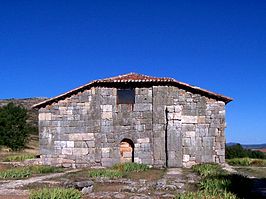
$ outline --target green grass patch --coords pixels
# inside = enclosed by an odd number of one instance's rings
[[[198,173],[201,177],[199,184],[199,192],[190,192],[177,195],[176,198],[181,199],[200,198],[198,199],[219,198],[231,199],[242,198],[250,195],[251,185],[251,180],[244,176],[236,174],[230,174],[223,170],[220,165],[216,164],[200,164],[192,167],[193,171]]]
[[[226,160],[228,164],[235,166],[259,166],[257,167],[262,166],[266,166],[266,160],[264,159],[259,159],[243,158],[235,158],[233,159],[228,159]]]
[[[30,199],[81,199],[81,194],[78,190],[71,188],[67,189],[61,188],[42,188],[44,189],[36,190],[31,191],[29,198]]]
[[[149,168],[149,166],[145,164],[133,163],[118,163],[120,164],[115,164],[112,168],[116,170],[118,170],[122,172],[138,172],[147,171]]]
[[[126,177],[132,176],[135,173],[143,173],[149,170],[150,169],[148,165],[136,163],[120,163],[115,165],[110,169],[93,169],[88,172],[90,178],[91,177],[95,178],[99,177],[112,178],[110,179]],[[133,176],[136,177],[136,175]]]
[[[51,173],[62,172],[63,170],[64,169],[55,167],[40,165],[36,166],[32,166],[16,168],[7,169],[7,170],[0,171],[0,179],[20,179],[29,177],[33,175],[34,174],[40,174]]]
[[[26,178],[32,175],[32,173],[29,168],[11,168],[13,169],[9,169],[2,171],[0,171],[0,179],[19,179]]]
[[[208,164],[201,164],[195,165],[192,167],[193,171],[198,173],[200,176],[205,177],[216,176],[221,174],[224,173],[224,172],[220,166],[221,165],[215,164],[211,164],[212,163]]]
[[[94,170],[90,170],[88,174],[89,174],[89,177],[96,178],[101,177],[114,179],[118,178],[122,178],[123,176],[123,172],[119,171],[120,170],[108,169],[92,169]]]
[[[63,172],[63,168],[50,166],[44,165],[33,165],[35,166],[31,166],[29,167],[33,174],[39,174],[54,173]]]
[[[35,157],[35,155],[33,154],[23,154],[19,155],[10,155],[5,157],[3,161],[8,162],[18,162],[23,161],[29,159],[34,159]]]
[[[230,188],[232,183],[230,179],[222,178],[204,178],[204,179],[200,181],[200,189],[202,190],[206,190],[208,192],[220,192],[217,190],[226,190]]]

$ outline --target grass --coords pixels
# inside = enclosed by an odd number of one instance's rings
[[[62,172],[63,169],[61,168],[53,167],[49,166],[45,166],[41,165],[42,166],[32,166],[16,168],[7,169],[2,171],[0,171],[0,179],[21,179],[25,178],[30,177],[35,174],[42,174],[51,173]]]
[[[8,162],[18,162],[23,161],[29,159],[34,159],[36,156],[33,154],[19,154],[17,155],[9,155],[4,158],[3,161]]]
[[[12,169],[3,170],[5,171],[0,171],[0,179],[19,179],[26,178],[32,175],[32,173],[29,168],[10,168]]]
[[[198,173],[201,177],[199,184],[199,192],[189,192],[177,195],[176,199],[181,199],[200,198],[198,199],[219,198],[232,199],[241,198],[250,194],[251,186],[251,181],[244,176],[236,174],[230,174],[222,170],[221,166],[217,164],[200,164],[192,167],[193,171]]]
[[[54,173],[63,172],[63,168],[50,166],[44,165],[33,165],[35,166],[30,166],[29,168],[32,172],[34,174],[39,174]]]
[[[193,171],[198,173],[199,175],[203,177],[207,177],[219,175],[219,174],[224,173],[224,172],[221,167],[217,164],[213,164],[209,163],[211,164],[199,164],[192,167]]]
[[[264,159],[259,159],[243,158],[236,158],[232,159],[228,159],[226,160],[228,164],[235,166],[256,166],[261,167],[259,166],[265,167],[266,165],[266,160]]]
[[[123,172],[119,171],[120,170],[108,169],[94,169],[88,172],[89,176],[89,177],[96,178],[102,177],[107,178],[114,179],[118,178],[122,178],[123,176]]]
[[[141,172],[141,173],[149,170],[150,169],[148,165],[136,163],[120,163],[115,165],[110,169],[94,169],[89,171],[89,177],[95,178],[99,177],[103,177],[113,179],[125,177],[132,176],[133,173],[137,173]]]
[[[63,188],[42,188],[44,189],[35,190],[31,191],[29,198],[30,199],[80,199],[82,198],[81,194],[78,190],[71,188],[67,189]]]
[[[138,172],[147,171],[149,168],[149,166],[145,164],[133,163],[121,163],[114,165],[112,168],[116,170],[118,170],[122,172]]]

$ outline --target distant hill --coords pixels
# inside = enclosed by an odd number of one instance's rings
[[[4,106],[11,102],[15,103],[14,104],[22,106],[28,110],[28,116],[29,114],[28,122],[34,126],[37,127],[38,125],[38,111],[31,108],[33,105],[41,102],[48,99],[49,98],[31,98],[15,99],[11,98],[13,99],[0,99],[0,107]]]
[[[241,144],[243,148],[250,149],[261,149],[266,148],[266,143],[262,144],[253,144],[243,145]],[[235,143],[229,142],[231,143],[226,143],[226,146],[232,146],[237,144],[239,143]]]

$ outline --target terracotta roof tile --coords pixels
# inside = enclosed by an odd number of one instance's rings
[[[98,80],[95,81],[98,82],[163,82],[170,81],[168,82],[175,80],[171,78],[161,78],[149,76],[135,73],[128,73],[130,74],[121,75],[109,78]]]

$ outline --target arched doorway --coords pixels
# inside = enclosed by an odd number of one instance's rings
[[[120,143],[120,161],[121,163],[130,162],[134,162],[134,142],[133,144],[132,140],[128,139],[123,139]]]

